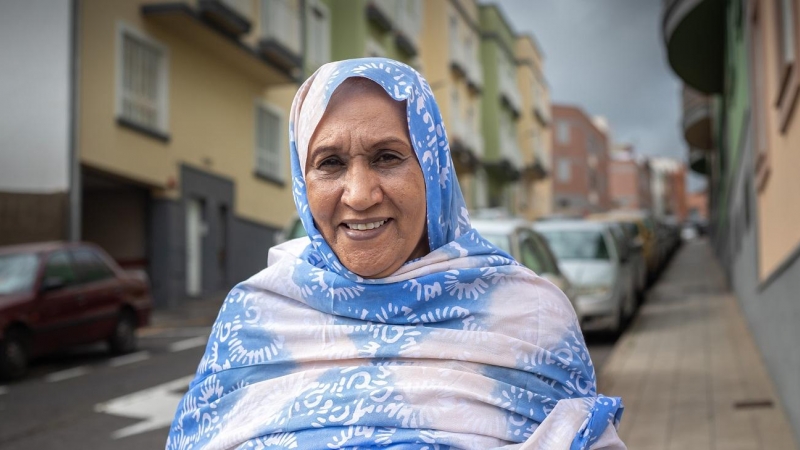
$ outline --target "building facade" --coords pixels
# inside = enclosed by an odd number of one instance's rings
[[[632,146],[628,145],[615,146],[609,162],[609,195],[611,195],[612,209],[635,210],[640,210],[645,208],[641,203],[640,190],[640,165],[638,162]]]
[[[605,211],[611,208],[611,202],[608,190],[608,163],[609,157],[608,138],[602,127],[598,127],[597,123],[578,107],[556,104],[552,106],[553,128],[552,138],[553,158],[553,209],[556,214],[575,216],[581,216],[592,213]]]
[[[130,0],[107,2],[96,0],[72,0],[54,8],[33,2],[3,2],[0,16],[15,23],[1,32],[18,33],[35,29],[59,16],[47,31],[59,45],[40,45],[32,54],[48,49],[48,69],[39,60],[27,68],[54,79],[34,80],[60,92],[49,92],[46,102],[59,116],[47,119],[48,146],[42,146],[43,133],[21,127],[8,146],[3,143],[4,161],[15,161],[31,173],[30,181],[58,197],[50,214],[59,232],[10,234],[20,240],[74,239],[98,243],[124,267],[146,270],[158,306],[175,306],[190,298],[224,291],[266,266],[268,249],[293,215],[288,156],[288,110],[304,71],[303,4],[298,0],[201,0],[179,3]],[[10,212],[13,220],[3,220],[4,226],[44,220],[24,208],[47,203],[53,198],[36,193],[40,198]],[[2,87],[15,85],[14,80],[3,80]],[[12,199],[15,205],[21,205],[19,192]],[[17,185],[16,190],[27,195],[24,185]],[[35,147],[52,154],[35,154]],[[17,183],[3,173],[2,180]],[[34,155],[37,161],[22,161]]]
[[[329,0],[331,14],[332,60],[339,60],[375,56],[392,58],[418,68],[419,64],[421,29],[423,14],[422,0]]]
[[[540,46],[532,35],[520,35],[516,37],[515,48],[517,67],[517,83],[521,98],[521,110],[517,125],[517,146],[521,153],[523,168],[517,188],[516,203],[516,210],[520,216],[532,220],[552,214],[552,178],[550,177],[552,156],[550,132],[550,106],[549,89],[544,76],[543,55]]]
[[[800,438],[800,366],[800,329],[795,325],[800,309],[797,293],[800,289],[800,205],[798,201],[800,156],[800,118],[797,113],[800,85],[800,1],[731,0],[678,1],[664,9],[663,33],[671,67],[689,88],[684,93],[684,135],[691,148],[691,169],[709,176],[709,221],[712,243],[736,293],[777,389],[776,404],[786,409],[796,435]]]
[[[74,82],[73,67],[74,56],[72,6],[69,1],[53,3],[45,0],[24,1],[14,0],[0,4],[0,40],[16,44],[0,46],[0,60],[13,63],[13,70],[0,70],[0,151],[0,246],[35,241],[68,239],[70,232],[70,190],[72,165],[70,155],[73,150],[73,140],[71,118],[75,102],[72,95]]]
[[[485,187],[485,174],[479,173],[484,156],[484,143],[481,128],[481,93],[483,82],[480,60],[480,47],[481,37],[478,6],[476,0],[433,0],[424,2],[420,60],[422,70],[431,86],[442,114],[458,179],[468,208],[472,209],[485,207],[487,203],[487,193]]]
[[[482,37],[480,50],[484,84],[482,95],[481,119],[484,142],[484,169],[488,193],[488,206],[504,208],[513,214],[517,214],[516,205],[517,184],[524,166],[517,140],[517,128],[522,106],[520,93],[517,84],[516,61],[514,50],[516,38],[513,30],[497,4],[481,4],[480,9],[480,22]]]

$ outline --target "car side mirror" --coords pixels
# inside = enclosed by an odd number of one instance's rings
[[[56,276],[51,276],[45,278],[42,284],[42,291],[50,291],[57,290],[64,287],[67,284],[64,278]]]

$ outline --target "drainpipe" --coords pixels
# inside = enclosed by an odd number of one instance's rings
[[[67,235],[68,241],[79,241],[81,237],[81,227],[82,197],[80,155],[78,150],[79,128],[79,71],[80,55],[79,51],[80,9],[80,0],[71,0],[70,29],[69,107],[69,113],[68,174],[69,203],[68,214]]]

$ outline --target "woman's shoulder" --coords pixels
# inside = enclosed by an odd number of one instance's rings
[[[310,243],[310,239],[307,237],[303,237],[291,240],[290,240],[270,248],[268,255],[268,267],[288,258],[295,259],[300,256],[300,255]]]

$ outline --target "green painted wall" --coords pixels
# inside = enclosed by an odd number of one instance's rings
[[[367,40],[371,38],[382,47],[386,57],[411,64],[413,58],[406,54],[397,47],[393,32],[382,29],[368,19],[366,11],[367,0],[328,0],[327,4],[330,8],[332,19],[331,27],[332,31],[332,50],[331,55],[333,60],[338,60],[364,57],[367,53]]]
[[[365,56],[368,27],[365,10],[366,0],[330,0],[332,44],[331,56],[334,61],[361,57]]]
[[[743,132],[750,109],[748,68],[748,52],[744,26],[744,12],[740,0],[728,0],[726,7],[725,56],[724,60],[725,70],[724,91],[717,101],[717,136],[719,144],[719,156],[716,160],[716,177],[714,181],[718,202],[718,226],[722,227],[726,225],[728,216],[729,192],[741,160]]]

